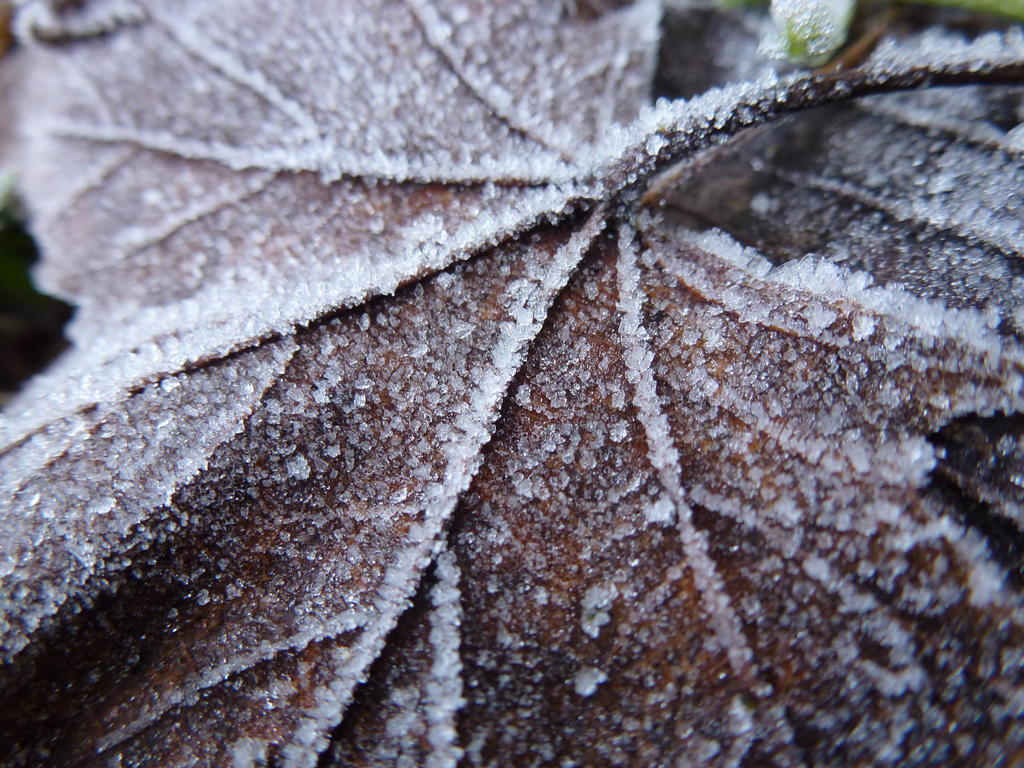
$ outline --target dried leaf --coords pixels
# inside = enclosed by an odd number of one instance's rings
[[[40,278],[79,305],[72,352],[27,389],[5,418],[0,466],[0,725],[4,763],[29,764],[767,764],[1013,762],[1024,741],[1019,725],[1024,649],[1015,419],[1023,401],[1021,164],[1012,129],[1021,118],[1020,91],[994,88],[876,97],[779,119],[784,114],[880,91],[943,83],[1022,81],[1024,46],[1019,30],[967,40],[948,29],[906,34],[848,73],[756,74],[756,16],[612,3],[573,8],[517,3],[184,4],[98,0],[23,6],[17,84],[4,80],[19,108],[15,163],[45,256]],[[999,436],[1002,464],[965,452],[967,423]],[[702,70],[692,57],[730,39],[744,56]],[[695,98],[647,106],[661,31],[660,88]]]

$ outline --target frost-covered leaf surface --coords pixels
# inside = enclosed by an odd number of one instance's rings
[[[276,4],[195,4],[165,12],[158,2],[145,6],[146,21],[65,49],[39,49],[22,92],[27,156],[36,160],[24,181],[44,247],[58,255],[39,272],[45,286],[81,304],[71,335],[92,342],[65,363],[65,372],[81,381],[74,393],[51,393],[73,407],[140,379],[227,351],[381,292],[479,249],[565,206],[573,192],[571,156],[548,146],[557,138],[537,135],[530,125],[562,125],[579,152],[613,120],[633,116],[646,95],[657,43],[657,15],[649,3],[589,21],[562,18],[559,7],[540,12],[530,4],[508,4],[505,12],[459,7],[461,33],[448,40],[444,9],[397,1],[282,9]],[[295,63],[281,62],[281,51],[298,47]],[[496,54],[512,45],[520,49],[513,62]],[[116,336],[101,331],[114,319],[122,324]],[[154,105],[152,82],[161,82],[159,101]],[[527,84],[514,93],[503,79]],[[575,115],[574,122],[554,121],[563,112]]]
[[[425,2],[268,4],[98,1],[26,4],[16,20],[24,45],[0,66],[4,98],[18,108],[14,132],[0,125],[44,254],[40,279],[80,305],[71,333],[76,346],[6,411],[0,465],[0,763],[20,765],[590,765],[1013,764],[1024,751],[1024,606],[1021,601],[1024,347],[1020,130],[1024,44],[1019,29],[972,39],[952,30],[905,30],[850,72],[773,74],[755,52],[764,19],[703,8],[595,2],[566,4]],[[846,98],[916,85],[974,82],[990,85]],[[650,105],[657,92],[691,98]]]

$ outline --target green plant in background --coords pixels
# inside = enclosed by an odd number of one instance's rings
[[[31,267],[37,257],[35,244],[24,226],[13,190],[14,179],[12,174],[0,171],[0,407],[27,377],[44,366],[64,345],[61,335],[63,325],[70,315],[70,308],[62,302],[40,293],[33,284],[30,274]]]
[[[18,215],[14,190],[14,174],[0,170],[0,303],[0,332],[8,327],[7,316],[13,302],[32,300],[39,295],[32,284],[29,274],[30,265],[35,259],[35,249],[32,239],[26,232]]]
[[[855,0],[771,0],[770,14],[775,26],[775,33],[766,43],[766,50],[797,63],[817,65],[827,62],[846,44],[857,11],[864,9],[864,3],[859,10]],[[1024,0],[918,0],[928,5],[995,15],[1018,21],[1024,21]],[[755,5],[760,3],[740,1],[728,3],[734,5]]]
[[[32,301],[45,299],[36,290],[32,283],[29,273],[31,264],[35,261],[36,253],[34,243],[25,230],[20,217],[17,213],[13,191],[13,179],[11,173],[0,174],[0,300],[4,301],[0,309],[0,316],[7,327],[6,316],[12,302]]]
[[[791,60],[816,64],[825,62],[846,43],[850,25],[853,19],[855,8],[855,0],[771,0],[770,14],[776,27],[777,39],[775,45]]]

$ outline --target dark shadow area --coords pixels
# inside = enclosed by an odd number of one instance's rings
[[[57,299],[41,294],[34,286],[30,277],[30,269],[38,255],[34,242],[21,222],[8,212],[0,210],[0,407],[4,406],[27,379],[41,370],[68,345],[62,330],[72,314],[72,307]]]
[[[932,481],[924,492],[947,507],[955,510],[964,524],[984,536],[995,559],[1006,568],[1009,583],[1018,590],[1024,588],[1024,501],[1024,413],[986,417],[973,415],[957,419],[930,437],[930,441],[943,453],[932,475]]]

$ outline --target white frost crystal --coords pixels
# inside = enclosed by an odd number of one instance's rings
[[[598,686],[607,680],[607,676],[605,672],[599,669],[592,667],[585,667],[578,671],[573,678],[573,686],[576,693],[582,697],[589,697],[594,695],[598,688]]]

